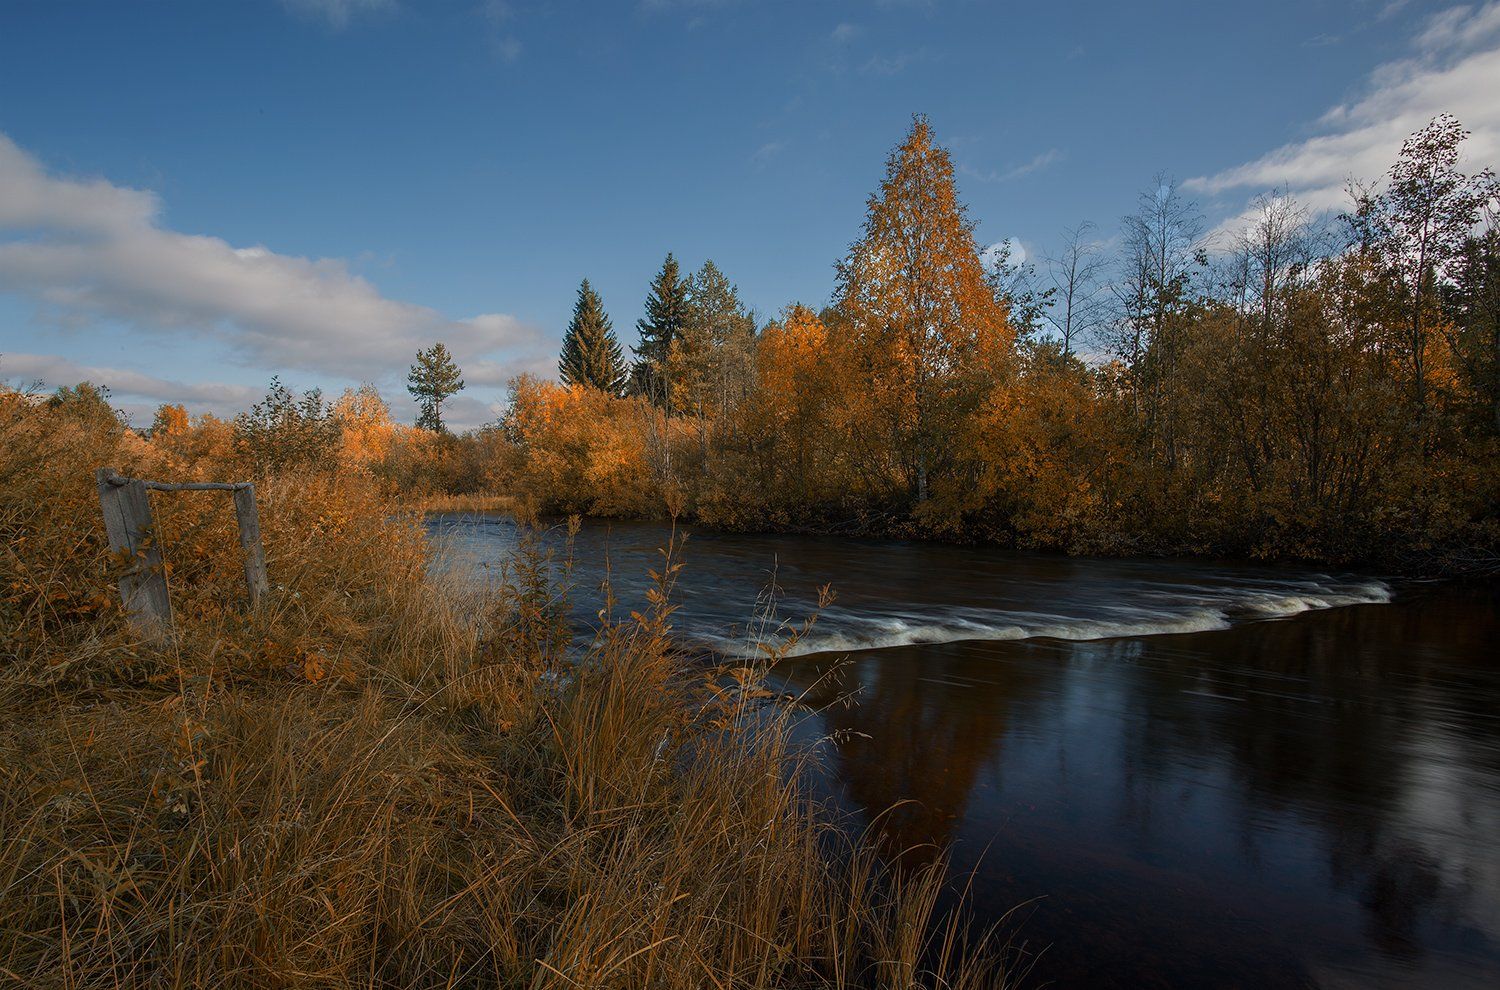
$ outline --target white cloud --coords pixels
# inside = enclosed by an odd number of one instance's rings
[[[281,0],[284,7],[293,12],[308,17],[326,20],[329,25],[335,29],[341,29],[347,26],[352,17],[362,14],[394,10],[397,5],[396,0]]]
[[[1471,6],[1453,7],[1432,16],[1425,27],[1413,40],[1416,48],[1424,52],[1439,52],[1447,50],[1468,50],[1493,46],[1500,31],[1500,4],[1490,2],[1476,12]]]
[[[489,34],[492,51],[497,58],[508,63],[515,62],[523,53],[523,45],[518,36],[506,30],[507,25],[515,18],[515,10],[507,0],[486,0],[478,9],[479,14],[485,23]]]
[[[835,44],[845,44],[854,40],[860,33],[860,26],[847,22],[841,22],[832,31],[830,37]]]
[[[774,140],[762,144],[751,156],[751,163],[759,167],[763,167],[787,148],[783,141]]]
[[[461,394],[445,403],[443,409],[444,422],[452,429],[460,431],[476,428],[494,423],[504,414],[505,406],[503,402],[487,402]]]
[[[1390,0],[1384,6],[1377,16],[1377,21],[1385,21],[1394,16],[1407,6],[1410,0]]]
[[[923,48],[912,51],[895,53],[890,55],[876,54],[871,56],[861,67],[860,71],[866,74],[890,76],[897,75],[913,64],[924,61],[931,56],[928,49]]]
[[[640,0],[639,9],[651,13],[684,10],[688,11],[717,8],[730,5],[736,0]]]
[[[0,132],[0,291],[31,300],[48,317],[69,328],[98,323],[124,323],[144,330],[221,342],[241,363],[275,371],[299,370],[349,379],[379,379],[404,370],[418,348],[438,339],[446,343],[461,363],[483,357],[526,370],[548,346],[535,329],[506,314],[486,314],[457,321],[427,307],[389,299],[338,259],[315,259],[279,254],[263,246],[236,247],[219,238],[175,232],[159,226],[160,204],[155,195],[97,180],[81,180],[48,174],[36,160]]]
[[[22,353],[0,353],[0,378],[22,387],[38,381],[50,389],[87,381],[108,387],[114,399],[149,399],[148,407],[164,402],[191,404],[194,412],[208,411],[224,417],[244,409],[260,398],[264,390],[247,386],[211,383],[186,383],[125,369],[80,364],[57,355]]]
[[[985,182],[1004,182],[1016,179],[1041,170],[1066,158],[1065,154],[1058,149],[1053,148],[1040,153],[1027,162],[1004,171],[998,170],[981,171],[961,164],[959,171],[963,174]]]
[[[999,260],[1008,248],[1009,252],[1008,262],[1012,265],[1020,265],[1025,263],[1028,257],[1028,252],[1018,238],[1011,237],[992,243],[983,249],[980,256],[981,262],[986,269],[992,268]]]
[[[493,46],[496,56],[507,63],[516,61],[522,53],[523,46],[520,40],[512,35],[507,35],[494,40]]]
[[[479,13],[493,24],[501,24],[512,18],[515,12],[513,7],[509,0],[486,0],[480,5]]]
[[[1281,188],[1315,211],[1343,206],[1348,178],[1371,180],[1383,175],[1397,155],[1404,139],[1443,111],[1454,114],[1473,134],[1464,147],[1470,161],[1488,164],[1500,158],[1500,54],[1500,2],[1492,0],[1481,7],[1453,7],[1432,16],[1414,37],[1410,56],[1378,66],[1369,75],[1358,98],[1327,110],[1316,123],[1314,136],[1282,146],[1252,161],[1183,183],[1188,190],[1215,195],[1239,189],[1254,192]]]

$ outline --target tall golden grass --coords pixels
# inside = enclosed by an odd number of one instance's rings
[[[706,673],[677,659],[670,646],[672,563],[665,561],[650,613],[602,625],[584,655],[569,654],[541,549],[529,547],[498,591],[430,563],[420,528],[353,476],[314,475],[262,479],[258,489],[273,592],[256,614],[245,609],[229,508],[212,493],[155,499],[177,615],[173,637],[154,644],[132,635],[116,604],[91,471],[106,464],[144,477],[163,466],[151,444],[128,432],[10,391],[0,395],[0,982],[31,987],[664,987],[990,987],[1004,985],[997,944],[936,911],[945,880],[941,862],[898,873],[828,816],[803,786],[787,708],[764,702],[756,668]]]

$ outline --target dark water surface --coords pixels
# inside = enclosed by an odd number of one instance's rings
[[[683,639],[734,652],[775,634],[753,616],[774,578],[779,615],[800,620],[828,582],[839,596],[778,674],[822,712],[803,726],[810,740],[825,737],[823,788],[843,806],[865,816],[903,802],[887,823],[902,846],[952,842],[955,868],[975,871],[974,898],[985,919],[1016,909],[1011,930],[1035,958],[1032,984],[1135,987],[1497,987],[1500,979],[1500,587],[1403,583],[1375,577],[1233,563],[1073,559],[924,544],[693,533],[685,548],[676,624]],[[664,525],[587,523],[575,546],[575,599],[580,616],[593,614],[606,558],[624,609],[639,606]],[[515,528],[498,516],[441,516],[430,522],[460,554],[498,568],[516,544]]]

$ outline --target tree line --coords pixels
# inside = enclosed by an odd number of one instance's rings
[[[1459,167],[1466,131],[1445,114],[1409,138],[1381,183],[1351,186],[1345,211],[1319,218],[1282,193],[1259,198],[1232,239],[1209,237],[1203,215],[1168,175],[1154,177],[1108,250],[1091,223],[1071,228],[1041,266],[982,250],[955,187],[952,161],[922,116],[890,156],[860,233],[838,265],[832,303],[817,312],[795,303],[761,327],[711,260],[686,278],[670,254],[652,282],[629,363],[597,293],[585,280],[564,338],[559,383],[518,378],[502,426],[514,489],[544,510],[610,514],[681,513],[720,525],[933,535],[1083,551],[1211,551],[1351,560],[1388,554],[1458,566],[1494,561],[1500,475],[1493,466],[1500,433],[1500,246],[1494,173]]]
[[[416,429],[395,423],[383,398],[368,384],[327,402],[317,390],[300,396],[275,382],[265,400],[228,422],[165,405],[147,435],[188,467],[207,450],[263,473],[322,466],[361,472],[402,493],[506,493],[534,512],[686,517],[725,527],[921,536],[1098,553],[1199,552],[1393,563],[1436,570],[1495,569],[1500,558],[1500,201],[1493,172],[1460,167],[1465,130],[1444,114],[1409,138],[1383,181],[1351,187],[1344,211],[1317,217],[1282,193],[1258,199],[1231,239],[1208,233],[1203,215],[1169,176],[1155,176],[1109,246],[1090,223],[1071,228],[1040,266],[982,246],[955,188],[953,163],[922,116],[890,155],[858,236],[838,263],[831,302],[817,310],[795,303],[762,324],[712,260],[687,274],[670,253],[651,282],[628,356],[597,291],[584,279],[562,342],[557,381],[519,375],[500,421],[457,436],[446,430],[443,405],[463,388],[462,372],[441,343],[419,352],[407,384],[422,411]],[[52,397],[88,415],[110,415],[104,396],[84,385]]]

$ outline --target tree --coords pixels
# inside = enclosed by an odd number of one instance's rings
[[[233,460],[237,446],[243,452],[243,445],[238,442],[234,425],[207,413],[194,417],[189,416],[184,406],[177,404],[163,404],[157,409],[147,436],[152,447],[162,459],[163,470],[187,480],[213,475],[212,465],[222,465]]]
[[[1213,432],[1232,438],[1235,457],[1242,461],[1250,490],[1259,493],[1265,481],[1265,466],[1274,462],[1287,433],[1278,421],[1279,387],[1291,374],[1282,365],[1301,329],[1293,326],[1293,308],[1306,312],[1305,290],[1325,243],[1303,209],[1282,192],[1258,197],[1246,222],[1220,266],[1224,277],[1216,288],[1218,305],[1209,307],[1197,320],[1195,332],[1204,328],[1211,333],[1227,328],[1225,345],[1213,350],[1219,363],[1215,373],[1233,385],[1208,381],[1206,389],[1222,397],[1232,393],[1233,410],[1219,409],[1212,425]]]
[[[674,345],[669,360],[669,375],[674,388],[673,403],[676,410],[696,415],[700,418],[721,417],[742,399],[749,386],[753,363],[755,320],[745,310],[735,287],[712,261],[708,260],[688,281],[688,309],[681,335]]]
[[[1019,245],[1009,239],[989,248],[982,257],[988,261],[988,278],[998,297],[1006,307],[1010,324],[1018,339],[1031,339],[1037,335],[1055,302],[1056,289],[1052,287],[1039,287],[1036,266],[1026,259],[1024,249],[1017,255]]]
[[[345,466],[358,470],[366,470],[389,458],[396,435],[396,426],[391,418],[389,405],[372,383],[362,383],[357,389],[347,388],[333,404],[330,412],[340,432],[341,442],[340,457]]]
[[[517,483],[517,493],[535,508],[544,511],[609,515],[644,515],[660,509],[650,472],[647,431],[641,429],[638,400],[616,401],[600,390],[567,388],[523,374],[509,382],[509,404],[500,426],[511,456],[510,470]]]
[[[442,403],[466,387],[460,370],[443,344],[439,342],[424,351],[419,350],[416,363],[411,366],[408,381],[408,391],[419,403],[421,410],[417,423],[418,427],[439,433],[447,432],[441,417]]]
[[[184,406],[180,404],[164,404],[158,407],[147,435],[153,442],[185,434],[191,427],[190,419]]]
[[[234,418],[235,442],[259,472],[329,466],[339,443],[340,431],[319,389],[311,389],[300,397],[281,383],[278,377],[273,377],[264,400]]]
[[[1469,134],[1454,116],[1443,114],[1409,137],[1389,172],[1386,190],[1377,194],[1367,190],[1357,196],[1354,212],[1347,217],[1358,242],[1379,257],[1401,290],[1404,330],[1403,350],[1411,375],[1411,398],[1420,424],[1425,423],[1429,401],[1428,350],[1436,317],[1437,290],[1441,280],[1455,276],[1454,265],[1462,261],[1464,244],[1486,208],[1500,193],[1489,168],[1468,176],[1457,170],[1460,145]]]
[[[678,263],[672,254],[668,253],[649,290],[645,305],[645,316],[636,323],[640,342],[633,350],[636,360],[632,368],[630,388],[633,393],[644,396],[659,407],[670,408],[671,396],[671,382],[667,363],[674,343],[679,340],[688,317],[688,284],[680,276]]]
[[[1059,340],[1030,341],[1019,349],[1019,372],[995,388],[971,422],[969,438],[981,467],[975,483],[959,494],[952,515],[969,534],[1039,545],[1077,547],[1088,525],[1108,515],[1120,479],[1124,448],[1117,420],[1099,399],[1093,373],[1075,357],[1065,354]]]
[[[1093,223],[1085,222],[1064,232],[1062,245],[1056,254],[1046,259],[1055,305],[1043,315],[1057,334],[1063,357],[1071,356],[1080,340],[1091,335],[1102,324],[1103,312],[1100,305],[1102,289],[1101,280],[1105,266],[1098,243],[1090,239],[1094,231]]]
[[[114,432],[124,429],[123,417],[110,405],[110,391],[108,387],[84,381],[74,386],[61,386],[46,401],[47,406],[64,414],[89,427]]]
[[[1494,215],[1489,213],[1482,231],[1468,238],[1462,251],[1452,285],[1445,294],[1446,330],[1452,348],[1463,367],[1464,375],[1477,402],[1483,409],[1491,431],[1500,435],[1500,228]]]
[[[1114,287],[1119,308],[1119,319],[1111,345],[1129,371],[1134,407],[1150,444],[1163,448],[1169,468],[1176,464],[1175,432],[1165,400],[1184,346],[1198,270],[1206,266],[1208,257],[1198,243],[1204,223],[1194,204],[1183,198],[1174,179],[1160,172],[1140,197],[1137,212],[1123,219],[1124,250],[1119,277]]]
[[[835,466],[842,445],[833,426],[833,412],[840,400],[836,370],[828,356],[828,330],[816,315],[801,305],[792,305],[781,318],[767,325],[757,342],[758,387],[746,407],[749,431],[756,441],[756,465],[761,498],[780,508],[785,520],[816,509],[833,498],[842,486],[827,483],[837,477]]]
[[[917,504],[927,501],[931,476],[952,470],[956,453],[957,423],[979,405],[990,384],[1008,361],[1014,337],[1003,298],[985,272],[972,226],[956,196],[951,158],[936,142],[928,119],[917,115],[907,136],[889,157],[881,188],[869,198],[863,232],[837,267],[837,319],[828,327],[852,353],[852,365],[863,378],[863,400],[869,407],[860,431],[878,440],[896,481]]]
[[[614,334],[611,321],[605,312],[599,295],[585,277],[579,288],[572,317],[565,333],[559,365],[559,374],[564,384],[599,389],[612,396],[620,395],[626,385],[627,375],[621,348]]]

